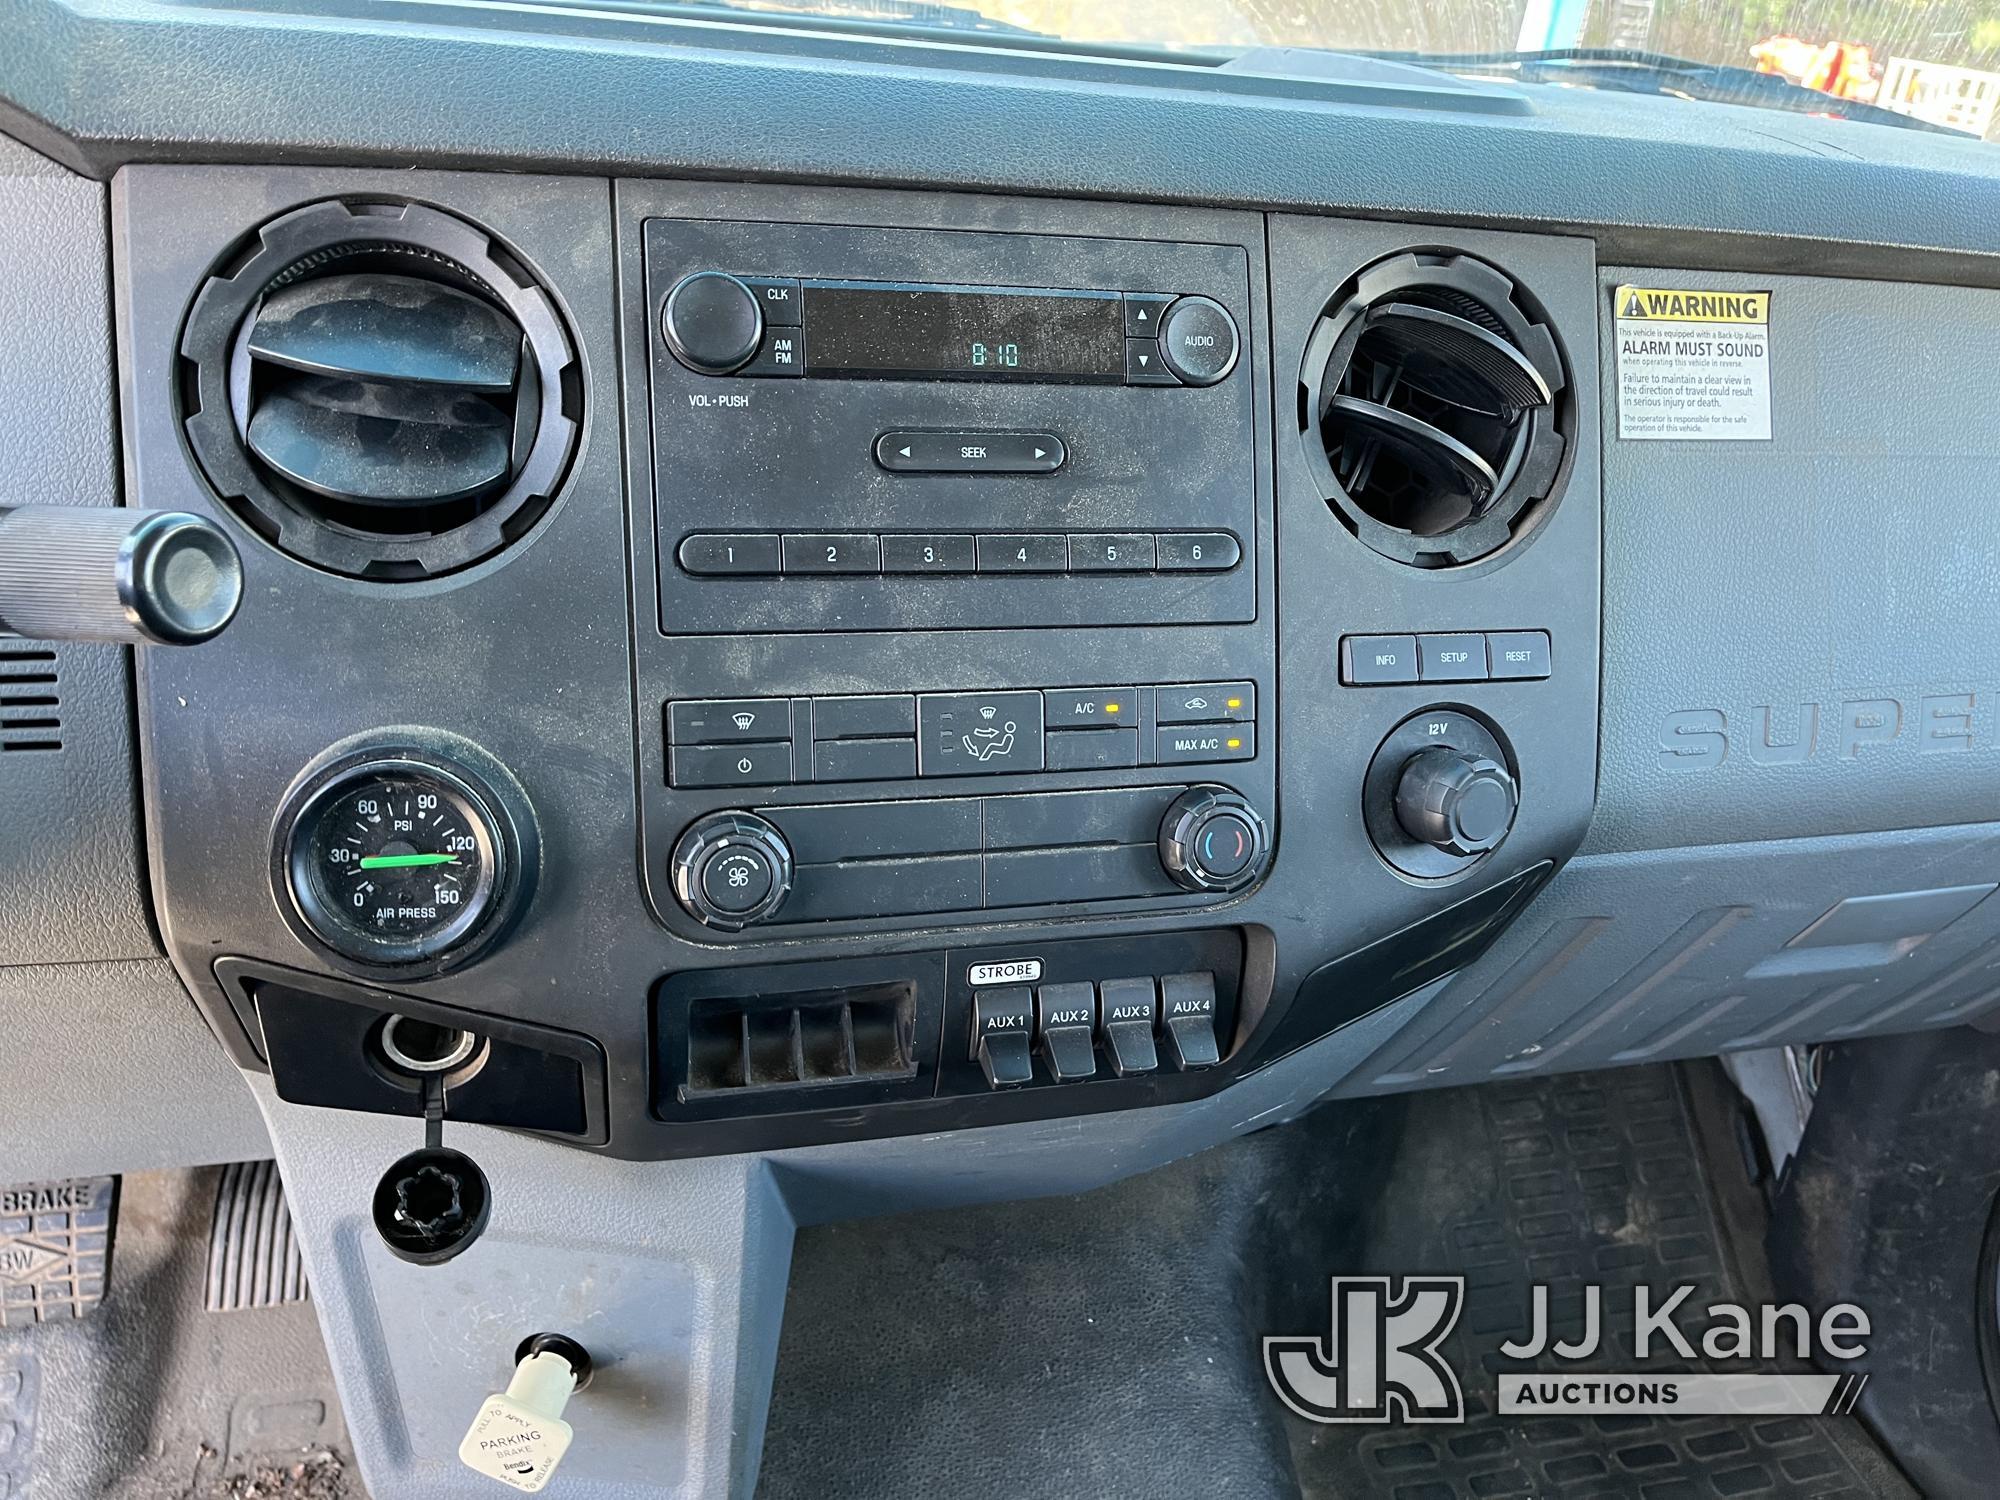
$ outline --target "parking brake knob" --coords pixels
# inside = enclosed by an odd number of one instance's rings
[[[516,1350],[516,1370],[505,1392],[486,1397],[458,1449],[460,1461],[476,1472],[528,1494],[544,1489],[573,1440],[573,1429],[561,1416],[570,1397],[587,1386],[592,1375],[592,1359],[579,1343],[562,1334],[541,1333],[530,1336]]]

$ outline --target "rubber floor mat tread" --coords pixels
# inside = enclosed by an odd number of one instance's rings
[[[224,1165],[218,1179],[208,1251],[203,1303],[207,1311],[232,1311],[305,1300],[308,1294],[301,1255],[274,1160]]]
[[[1376,1496],[1399,1500],[1484,1500],[1531,1496],[1546,1500],[1699,1500],[1850,1500],[1911,1494],[1852,1417],[1502,1416],[1495,1409],[1496,1374],[1503,1369],[1557,1369],[1553,1357],[1515,1362],[1497,1353],[1500,1343],[1526,1336],[1532,1284],[1547,1283],[1554,1335],[1574,1339],[1583,1331],[1582,1287],[1603,1287],[1603,1336],[1595,1356],[1559,1367],[1566,1372],[1632,1370],[1633,1287],[1648,1285],[1655,1306],[1683,1283],[1697,1288],[1682,1305],[1682,1326],[1694,1330],[1710,1303],[1750,1301],[1720,1229],[1680,1082],[1664,1065],[1411,1095],[1388,1188],[1374,1217],[1357,1272],[1465,1276],[1465,1310],[1439,1350],[1465,1387],[1467,1421],[1457,1426],[1291,1424],[1295,1464],[1308,1498]],[[1738,1371],[1775,1368],[1750,1361],[1709,1362],[1698,1354],[1693,1368]],[[1644,1364],[1656,1374],[1689,1367],[1655,1359]]]

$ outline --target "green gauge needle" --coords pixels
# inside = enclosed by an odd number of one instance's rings
[[[457,863],[457,856],[443,853],[410,853],[412,854],[364,856],[358,863],[362,870],[408,868]]]

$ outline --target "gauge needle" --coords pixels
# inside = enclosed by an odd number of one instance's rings
[[[458,863],[455,855],[440,853],[410,853],[412,854],[364,856],[358,863],[361,869],[385,869],[418,867]]]

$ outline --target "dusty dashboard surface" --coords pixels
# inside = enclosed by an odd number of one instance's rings
[[[1819,121],[1774,117],[1760,138],[1651,131],[1609,96],[1551,114],[1440,101],[1388,111],[1346,94],[972,63],[955,79],[852,47],[823,57],[533,35],[510,110],[494,110],[485,22],[415,32],[385,19],[285,51],[294,16],[231,14],[227,49],[169,48],[166,83],[218,102],[197,144],[166,110],[0,68],[42,175],[108,222],[100,328],[129,505],[195,513],[234,537],[245,571],[240,615],[207,645],[138,656],[131,725],[113,661],[63,656],[67,723],[96,725],[136,763],[138,823],[85,878],[122,892],[64,982],[103,961],[195,1006],[255,1090],[292,1192],[336,1361],[387,1375],[343,1392],[373,1482],[385,1493],[451,1493],[447,1453],[491,1371],[439,1361],[457,1328],[367,1223],[375,1180],[437,1113],[493,1184],[492,1222],[457,1268],[507,1327],[557,1322],[567,1287],[614,1284],[588,1331],[637,1380],[729,1394],[610,1425],[564,1472],[586,1494],[646,1481],[711,1492],[752,1474],[793,1226],[870,1211],[1080,1188],[1193,1151],[1316,1099],[1962,1020],[1988,1005],[1990,840],[1968,825],[1994,816],[1982,511],[1997,464],[1978,366],[2000,319],[1986,160],[1892,141],[1843,158]],[[1637,433],[1620,289],[1762,318],[1768,436],[1724,443]],[[139,1008],[112,1063],[206,1100],[235,1079]],[[435,80],[414,165],[399,105],[348,97],[387,63]],[[149,34],[214,43],[217,12],[176,7]],[[47,886],[60,846],[22,840],[8,879]],[[252,78],[285,57],[290,108],[222,78]],[[1,766],[45,788],[58,752],[32,748]],[[1886,383],[1870,349],[1938,350]],[[6,645],[0,680],[47,671]]]

